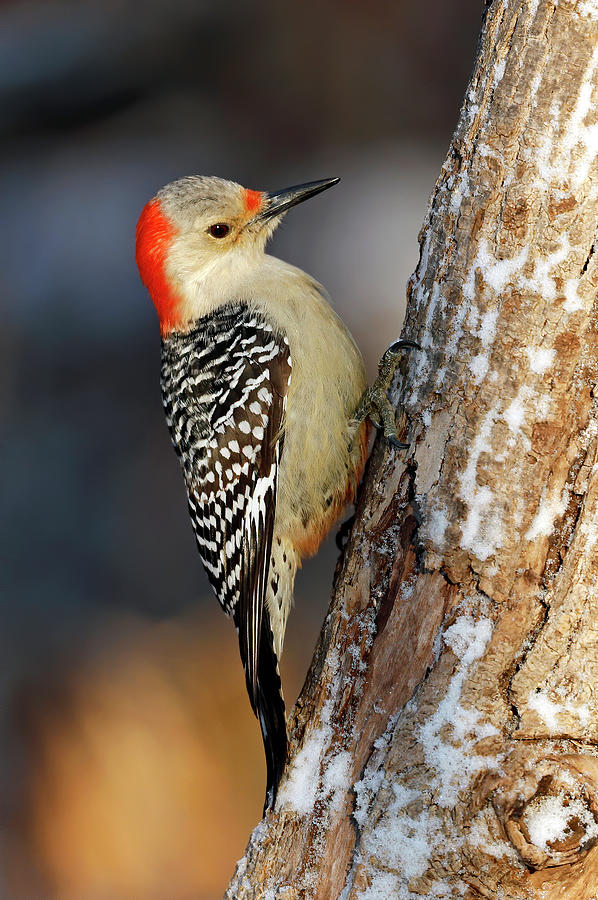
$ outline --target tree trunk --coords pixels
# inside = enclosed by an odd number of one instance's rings
[[[593,595],[598,574],[598,420],[596,406],[598,164],[598,3],[594,0],[495,0],[487,9],[475,68],[452,143],[432,197],[420,240],[420,262],[411,281],[403,336],[418,341],[424,349],[406,359],[393,397],[411,449],[399,452],[378,440],[370,461],[349,546],[337,574],[333,600],[305,686],[291,717],[291,757],[276,809],[256,828],[227,893],[228,898],[383,900],[387,898],[549,898],[588,900],[598,894],[598,607]]]

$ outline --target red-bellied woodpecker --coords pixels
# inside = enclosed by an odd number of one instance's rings
[[[184,473],[192,522],[201,558],[220,603],[236,624],[250,702],[261,726],[267,762],[266,808],[273,806],[287,751],[286,721],[278,667],[297,569],[303,557],[314,553],[356,491],[367,454],[366,416],[375,405],[386,435],[396,442],[393,414],[385,395],[400,350],[410,343],[394,344],[381,370],[382,390],[367,392],[363,359],[350,334],[331,308],[325,290],[306,273],[265,253],[265,243],[289,208],[337,183],[336,177],[269,194],[214,177],[191,176],[167,185],[143,208],[137,228],[137,264],[158,312],[162,338],[161,386],[168,425]]]

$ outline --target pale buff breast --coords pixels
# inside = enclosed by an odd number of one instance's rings
[[[266,264],[250,302],[273,322],[288,338],[292,360],[292,375],[287,402],[285,440],[280,469],[275,533],[292,538],[303,555],[314,553],[322,538],[340,514],[361,473],[366,451],[365,425],[354,435],[349,426],[349,421],[367,384],[363,359],[349,332],[329,304],[321,287],[303,272],[271,257],[265,257]]]

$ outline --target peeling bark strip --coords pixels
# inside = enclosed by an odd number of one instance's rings
[[[355,526],[308,679],[292,717],[292,758],[276,809],[257,827],[229,888],[227,898],[381,900],[388,898],[489,898],[585,900],[598,896],[598,419],[596,407],[598,257],[594,252],[598,219],[598,0],[494,0],[487,11],[476,65],[452,144],[433,194],[422,233],[420,262],[410,284],[404,336],[419,341],[425,351],[410,356],[396,401],[413,442],[406,455],[378,445],[371,461]]]

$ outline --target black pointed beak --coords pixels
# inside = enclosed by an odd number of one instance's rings
[[[251,221],[256,222],[262,222],[282,214],[292,207],[335,185],[340,181],[340,177],[335,177],[316,181],[292,187],[272,193],[265,194],[264,209]]]

